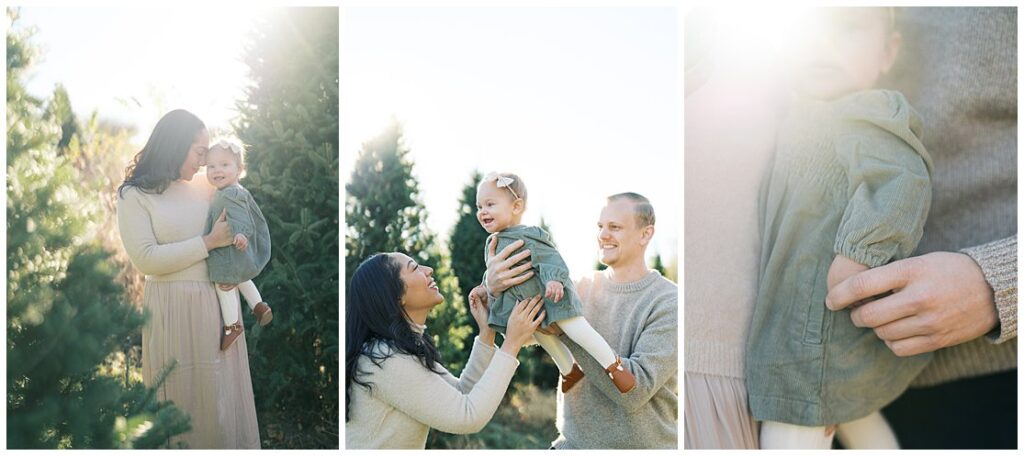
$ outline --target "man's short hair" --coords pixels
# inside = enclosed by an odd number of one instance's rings
[[[642,228],[655,225],[655,213],[653,207],[647,198],[637,193],[631,192],[625,192],[612,195],[607,198],[607,202],[611,202],[622,199],[626,199],[634,203],[634,209],[636,222],[638,228]]]

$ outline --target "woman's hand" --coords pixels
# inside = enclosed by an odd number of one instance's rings
[[[234,239],[230,227],[226,221],[226,208],[217,219],[214,224],[209,234],[202,237],[208,251],[221,247],[224,247],[232,244]]]
[[[524,282],[534,275],[531,261],[514,268],[511,266],[528,257],[531,253],[528,249],[513,255],[512,254],[526,243],[522,240],[518,240],[505,247],[500,253],[496,253],[497,239],[493,237],[489,245],[485,288],[493,295],[497,295],[509,288]]]
[[[539,294],[527,300],[517,302],[509,318],[504,342],[501,349],[510,355],[515,357],[522,346],[532,339],[533,334],[544,320],[545,313],[542,309],[543,300]]]
[[[487,294],[482,285],[477,285],[469,294],[470,311],[479,329],[479,336],[482,342],[489,345],[493,345],[495,336],[495,331],[489,327],[488,323],[489,311],[490,312]]]

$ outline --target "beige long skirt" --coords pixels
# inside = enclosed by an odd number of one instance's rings
[[[143,379],[147,385],[152,385],[165,366],[177,359],[177,364],[160,391],[160,399],[173,401],[176,406],[190,416],[192,431],[171,439],[172,446],[182,442],[191,448],[259,449],[260,441],[244,333],[227,351],[220,351],[221,316],[214,286],[211,282],[182,281],[172,282],[159,282],[147,281],[144,291],[143,306],[151,314],[142,332]]]
[[[684,373],[685,404],[684,408],[685,434],[684,449],[758,449],[758,425],[751,415],[748,404],[745,386],[742,379],[729,377],[692,373]]]

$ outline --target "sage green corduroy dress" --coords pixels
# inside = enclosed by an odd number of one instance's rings
[[[497,251],[520,239],[526,242],[522,248],[531,250],[530,258],[535,275],[525,282],[510,288],[497,297],[495,302],[491,304],[488,325],[497,331],[504,333],[510,315],[517,301],[544,294],[546,283],[553,280],[559,281],[564,286],[564,295],[558,303],[544,297],[544,309],[546,313],[543,326],[565,319],[582,315],[581,301],[569,274],[568,268],[555,246],[549,234],[539,227],[516,225],[503,231],[491,234],[488,238],[484,248],[485,262],[487,255],[487,247],[493,238],[498,238]],[[517,266],[526,262],[525,260],[515,264]]]
[[[210,232],[215,221],[225,208],[227,212],[226,219],[233,233],[244,233],[248,239],[248,246],[243,252],[231,245],[211,250],[207,259],[210,281],[217,283],[240,283],[252,279],[258,275],[269,261],[271,252],[271,241],[268,225],[261,211],[251,194],[240,185],[236,184],[217,190],[211,202],[206,227],[206,233]]]
[[[747,343],[746,376],[750,407],[755,419],[809,426],[831,425],[855,420],[879,409],[899,396],[930,360],[930,354],[898,358],[871,329],[853,326],[849,310],[833,312],[825,308],[828,269],[838,253],[872,268],[909,256],[920,240],[931,199],[931,160],[921,142],[921,120],[900,92],[868,90],[828,102],[798,100],[780,126],[775,156],[763,184],[760,196],[762,247],[758,296]]]

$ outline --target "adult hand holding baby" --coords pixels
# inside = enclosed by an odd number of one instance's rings
[[[488,246],[488,255],[485,287],[491,295],[496,295],[513,286],[523,283],[534,275],[531,269],[532,263],[528,262],[516,267],[511,266],[530,256],[530,250],[524,250],[514,255],[511,254],[525,245],[524,240],[518,240],[508,245],[500,252],[496,252],[497,246],[497,238],[492,238]]]
[[[472,289],[469,295],[470,310],[479,330],[479,336],[482,342],[486,344],[493,345],[495,337],[495,332],[488,324],[488,319],[490,311],[487,294],[482,285],[478,285]]]
[[[202,237],[207,250],[212,250],[216,248],[227,246],[232,244],[234,240],[231,229],[226,220],[226,209],[224,209],[213,225],[209,234]]]
[[[964,254],[948,252],[935,252],[898,261],[859,273],[841,282],[831,289],[826,298],[826,305],[833,311],[841,310],[861,301],[891,291],[892,294],[860,305],[851,310],[851,319],[856,326],[873,328],[877,336],[898,356],[910,356],[933,351],[972,340],[993,330],[999,322],[992,290],[979,267],[972,258]]]

